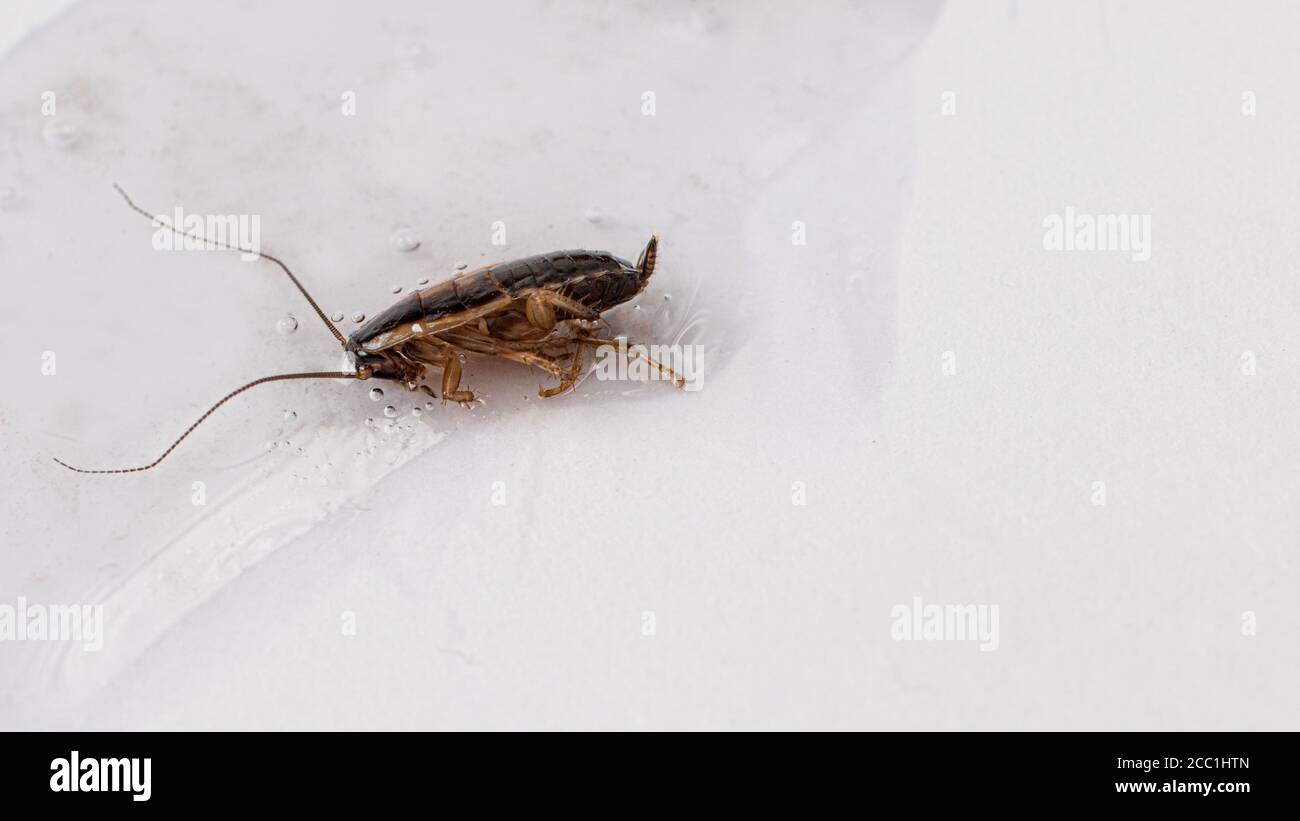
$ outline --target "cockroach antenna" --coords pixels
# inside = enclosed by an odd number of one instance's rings
[[[232,391],[218,401],[205,412],[178,437],[159,457],[149,464],[140,467],[113,469],[86,469],[75,467],[54,457],[53,461],[68,469],[79,473],[94,474],[119,474],[141,472],[155,467],[162,461],[203,422],[219,408],[234,397],[258,385],[276,381],[304,379],[355,379],[360,378],[357,373],[343,372],[305,372],[267,376],[257,379]]]
[[[161,216],[152,214],[136,204],[120,185],[114,183],[113,187],[131,209],[158,225],[166,228],[179,235],[220,248],[254,255],[274,263],[288,276],[335,338],[342,346],[346,347],[346,340],[331,321],[327,317],[318,304],[284,262],[276,257],[257,250],[205,237],[201,235],[180,229]]]
[[[341,372],[305,372],[262,377],[233,390],[213,405],[188,428],[153,462],[140,467],[111,469],[85,469],[76,467],[56,458],[52,460],[71,471],[92,474],[116,474],[140,472],[153,468],[162,461],[201,424],[219,408],[234,397],[258,385],[277,381],[307,379],[353,379],[364,378],[361,373]],[[302,294],[336,339],[346,347],[346,340],[328,319],[310,294],[282,260],[259,251],[213,239],[177,228],[161,216],[155,216],[137,205],[119,185],[113,184],[114,188],[131,209],[178,235],[187,237],[222,249],[239,251],[269,260],[280,267]]]

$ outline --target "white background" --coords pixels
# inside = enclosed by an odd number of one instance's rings
[[[8,728],[893,728],[1248,729],[1297,728],[1297,390],[1300,62],[1290,38],[1300,16],[1288,3],[845,3],[431,4],[427,3],[82,3],[12,47],[0,62],[0,288],[4,295],[0,603],[103,604],[107,635],[98,654],[67,644],[0,641],[0,726]],[[155,252],[149,226],[113,195],[116,180],[151,210],[259,214],[264,248],[290,261],[328,311],[373,313],[421,277],[446,278],[455,265],[580,246],[634,258],[652,231],[662,235],[660,266],[649,290],[610,321],[641,340],[706,345],[703,391],[586,380],[572,396],[541,401],[535,372],[473,359],[463,381],[487,402],[411,415],[418,403],[395,389],[377,403],[356,383],[263,386],[225,409],[155,471],[123,477],[76,476],[49,459],[103,467],[146,463],[226,390],[265,373],[337,367],[340,351],[274,266],[215,252]],[[1065,210],[1152,215],[1153,256],[1042,250],[1043,218]],[[917,596],[931,603],[998,605],[1000,646],[890,640],[890,609]],[[44,139],[43,91],[79,137],[68,147]],[[424,240],[413,254],[394,251],[388,236],[407,224]],[[10,43],[29,23],[15,15],[0,28]],[[507,224],[507,248],[490,244],[495,221]],[[791,244],[792,222],[807,224],[807,246]],[[340,113],[343,92],[356,92],[357,116]],[[301,323],[288,337],[275,330],[286,312]],[[1256,94],[1257,116],[1242,116],[1243,92]]]

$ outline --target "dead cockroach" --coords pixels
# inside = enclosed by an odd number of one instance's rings
[[[227,401],[255,386],[274,381],[309,379],[385,379],[439,398],[423,381],[427,367],[441,368],[441,402],[449,400],[468,405],[475,400],[475,393],[460,386],[462,353],[495,356],[535,367],[560,380],[557,386],[539,389],[541,397],[553,397],[571,389],[582,373],[584,347],[618,346],[620,341],[595,335],[604,324],[602,313],[633,298],[645,288],[655,268],[658,237],[652,236],[635,264],[603,251],[567,250],[484,266],[409,294],[344,337],[285,263],[269,254],[184,231],[136,205],[120,186],[114,186],[129,207],[160,226],[205,244],[258,256],[277,265],[291,280],[347,354],[354,371],[290,373],[262,377],[233,390],[208,409],[153,462],[134,468],[88,470],[54,459],[59,465],[80,473],[109,474],[138,472],[154,468],[204,421]],[[685,379],[649,358],[642,349],[623,344],[622,350],[644,358],[681,389]]]

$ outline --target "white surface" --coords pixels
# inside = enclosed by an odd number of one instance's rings
[[[6,0],[3,11],[0,15],[0,53],[4,52],[22,40],[38,27],[57,17],[59,13],[74,4],[75,0]]]
[[[1297,239],[1293,7],[1095,4],[829,4],[794,15],[786,6],[519,4],[491,9],[392,2],[316,11],[316,4],[242,4],[189,26],[173,2],[79,5],[0,62],[0,181],[20,194],[0,216],[8,382],[0,410],[5,471],[0,602],[103,603],[109,631],[99,654],[54,644],[0,642],[0,727],[433,727],[1296,728],[1296,558]],[[131,477],[78,477],[48,459],[107,466],[146,462],[225,390],[264,373],[335,367],[338,350],[274,267],[218,253],[161,254],[150,249],[150,227],[113,196],[116,180],[152,210],[261,214],[264,248],[290,261],[327,310],[375,312],[391,298],[387,286],[447,275],[454,264],[584,245],[634,257],[651,231],[663,235],[660,269],[640,305],[612,319],[640,339],[706,344],[705,391],[586,381],[574,396],[543,402],[523,367],[471,361],[464,380],[489,402],[410,417],[411,399],[389,392],[404,415],[394,431],[358,384],[263,386],[220,413],[156,471]],[[1042,251],[1042,218],[1063,210],[1153,214],[1153,260]],[[891,641],[889,609],[912,600],[1000,605],[1000,647]],[[46,145],[39,104],[46,89],[83,136],[70,150]],[[420,251],[398,255],[387,239],[403,223],[420,231]],[[1240,116],[1242,90],[1258,92],[1260,116]],[[339,115],[342,91],[357,91],[358,116]],[[958,116],[940,116],[940,94],[956,91]],[[273,329],[286,311],[302,323],[288,338]],[[1258,614],[1259,636],[1241,636],[1242,612]],[[489,244],[496,220],[508,224],[508,248]],[[790,245],[793,220],[808,224],[808,245]],[[1239,372],[1245,350],[1259,355],[1258,377]],[[41,376],[41,352],[57,353],[57,376]],[[644,90],[657,93],[657,116],[640,115]],[[808,505],[791,505],[792,482],[807,483]],[[191,505],[192,482],[206,482],[208,505]],[[1095,480],[1107,482],[1107,506],[1090,503]],[[642,636],[642,611],[655,612],[657,635]],[[356,613],[357,636],[341,635],[343,612]],[[957,374],[941,373],[943,351],[956,354]]]

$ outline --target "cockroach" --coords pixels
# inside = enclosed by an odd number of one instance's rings
[[[601,314],[641,294],[654,272],[659,238],[652,235],[635,264],[604,251],[572,250],[559,251],[483,266],[411,293],[363,324],[346,339],[286,264],[270,254],[186,231],[138,206],[120,186],[113,186],[131,209],[172,232],[215,247],[250,254],[273,263],[283,271],[343,349],[354,371],[290,373],[264,376],[232,390],[209,408],[154,461],[141,467],[93,470],[75,467],[55,458],[59,465],[80,473],[105,474],[136,473],[154,468],[213,413],[231,399],[256,386],[277,381],[313,379],[388,380],[438,399],[437,393],[424,382],[427,367],[441,369],[441,402],[453,401],[467,406],[477,400],[473,391],[461,387],[461,356],[468,353],[502,358],[534,367],[558,380],[557,386],[538,389],[544,399],[570,391],[583,372],[583,348],[609,346],[643,358],[680,389],[686,384],[684,378],[650,358],[642,348],[596,334],[607,326]]]

